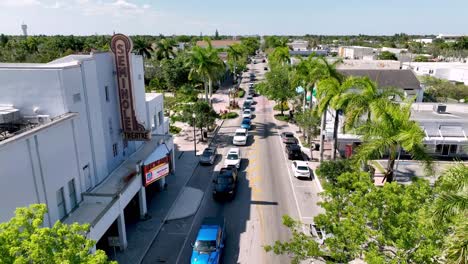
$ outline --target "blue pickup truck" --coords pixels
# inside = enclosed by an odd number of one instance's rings
[[[216,264],[220,263],[221,256],[223,251],[225,238],[225,218],[204,218],[197,235],[196,241],[192,245],[193,249],[191,259],[191,264]]]

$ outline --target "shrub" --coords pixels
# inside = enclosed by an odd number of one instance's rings
[[[323,161],[317,169],[316,172],[318,176],[325,178],[329,182],[333,184],[335,183],[338,177],[339,176],[344,173],[348,172],[352,172],[354,168],[353,167],[350,160],[344,159],[346,160],[327,161]]]
[[[221,116],[221,119],[232,119],[238,117],[238,113],[234,112],[227,112],[229,113],[221,114],[220,118]]]
[[[241,89],[237,92],[237,97],[241,98],[244,97],[245,93],[245,90]]]
[[[288,122],[290,121],[290,116],[288,115],[275,114],[274,117],[278,120]]]
[[[170,133],[174,135],[180,133],[181,129],[182,130],[181,128],[176,126],[170,125],[170,128],[169,129]]]
[[[289,110],[289,106],[287,102],[283,102],[283,111],[287,111]],[[279,104],[277,104],[272,108],[276,111],[281,111],[280,105],[282,104],[277,103]]]

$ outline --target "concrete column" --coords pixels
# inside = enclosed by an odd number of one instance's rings
[[[144,186],[142,186],[138,194],[139,196],[139,204],[140,216],[141,220],[142,218],[143,220],[147,213],[147,207],[146,194],[146,190]]]
[[[127,247],[126,226],[125,228],[125,219],[123,210],[122,210],[119,215],[117,219],[118,230],[120,246],[120,250],[124,251]]]

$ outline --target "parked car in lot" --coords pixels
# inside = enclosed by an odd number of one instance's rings
[[[286,144],[297,144],[298,142],[299,141],[295,138],[293,133],[291,132],[282,132],[281,135],[282,142]]]
[[[303,159],[303,155],[301,149],[301,147],[297,144],[289,144],[285,145],[285,151],[288,158],[288,159],[293,160],[301,160]]]
[[[240,168],[241,160],[241,156],[240,149],[238,148],[230,148],[225,159],[224,164],[226,167],[229,166],[234,166],[239,169]]]
[[[245,109],[242,114],[242,117],[245,118],[252,118],[252,111],[249,109]],[[250,103],[249,105],[251,105]]]
[[[192,249],[191,264],[219,264],[223,251],[226,236],[225,231],[225,218],[204,218],[200,227],[195,241],[192,245],[193,251]]]
[[[199,159],[200,164],[206,164],[213,165],[216,159],[217,152],[217,148],[215,147],[206,147]]]
[[[237,128],[233,137],[233,145],[246,145],[247,143],[248,137],[248,133],[247,129],[243,128]]]
[[[230,166],[225,168],[222,168],[217,176],[213,181],[214,184],[213,195],[214,198],[233,198],[235,194],[237,184],[238,172],[237,168],[234,166]]]
[[[310,178],[311,180],[311,175],[309,167],[307,162],[303,161],[293,161],[291,166],[295,177],[297,178],[301,177]]]
[[[242,128],[243,128],[247,130],[250,130],[251,128],[251,119],[249,118],[245,118],[242,120],[241,127]]]

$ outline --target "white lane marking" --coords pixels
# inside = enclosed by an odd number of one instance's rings
[[[290,185],[293,192],[293,196],[295,201],[298,213],[301,220],[302,222],[302,216],[297,198],[293,182],[292,181],[292,177],[289,166],[288,160],[286,156],[284,151],[281,151],[283,155],[285,162],[286,160],[288,174],[289,176]],[[279,136],[277,137],[280,143],[280,146],[282,146],[282,142]],[[277,126],[276,120],[275,123]],[[278,131],[279,131],[278,127],[277,130]]]

